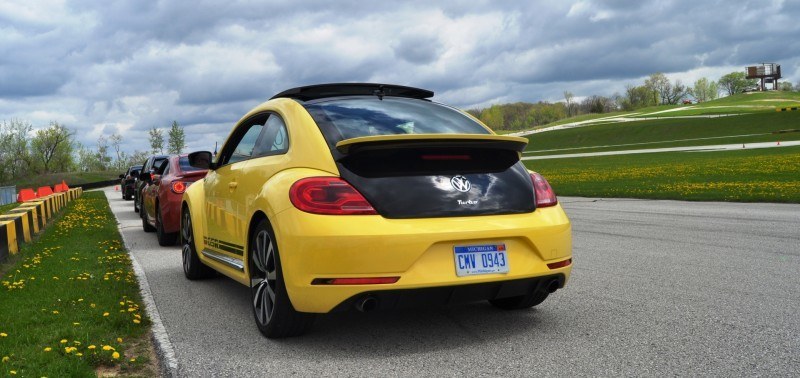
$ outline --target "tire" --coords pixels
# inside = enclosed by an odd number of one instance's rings
[[[314,314],[297,312],[292,305],[285,286],[277,245],[274,241],[274,233],[266,220],[262,220],[258,225],[251,236],[248,261],[250,274],[251,304],[256,324],[260,332],[268,338],[275,339],[302,335],[310,328],[314,320]]]
[[[148,223],[147,218],[146,212],[143,208],[140,211],[140,216],[142,220],[142,226],[145,233],[154,232],[156,229]]]
[[[196,280],[215,276],[215,271],[201,262],[197,254],[194,243],[194,233],[192,227],[191,217],[188,209],[184,207],[182,212],[181,223],[181,231],[180,231],[182,250],[182,262],[184,273],[187,279]]]
[[[134,211],[137,213],[139,213],[140,209],[139,204],[139,197],[141,196],[136,196],[134,192]]]
[[[488,300],[492,305],[501,309],[508,310],[516,310],[530,308],[540,304],[548,297],[548,293],[545,291],[535,291],[526,295],[498,299]]]
[[[159,204],[157,202],[156,207],[156,233],[158,241],[160,246],[172,246],[176,244],[178,233],[168,233],[164,232],[163,227],[161,213]]]

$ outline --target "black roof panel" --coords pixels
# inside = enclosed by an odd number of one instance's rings
[[[330,97],[361,95],[390,96],[395,97],[403,97],[421,99],[426,99],[434,96],[433,92],[428,90],[397,85],[370,83],[333,83],[329,84],[324,84],[299,87],[286,90],[272,97],[271,99],[280,98],[294,98],[302,101],[306,101]]]

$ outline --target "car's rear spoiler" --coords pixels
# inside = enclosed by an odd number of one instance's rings
[[[366,150],[372,150],[406,148],[457,147],[466,148],[484,148],[510,150],[522,153],[529,140],[521,137],[486,134],[400,134],[398,135],[385,135],[360,137],[343,140],[336,144],[336,148],[340,153],[347,155]]]

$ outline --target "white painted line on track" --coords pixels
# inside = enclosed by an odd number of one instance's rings
[[[710,145],[683,147],[658,148],[652,149],[627,150],[569,154],[537,156],[530,156],[521,158],[521,160],[538,160],[567,158],[584,157],[603,156],[650,153],[669,152],[710,152],[749,149],[771,148],[789,146],[796,146],[800,145],[800,141],[785,141],[779,145],[775,142],[766,142],[738,144]]]

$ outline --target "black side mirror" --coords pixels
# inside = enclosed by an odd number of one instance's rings
[[[208,151],[197,151],[188,154],[187,158],[188,158],[189,165],[196,168],[213,170],[215,168],[214,164],[212,160],[212,153]]]

